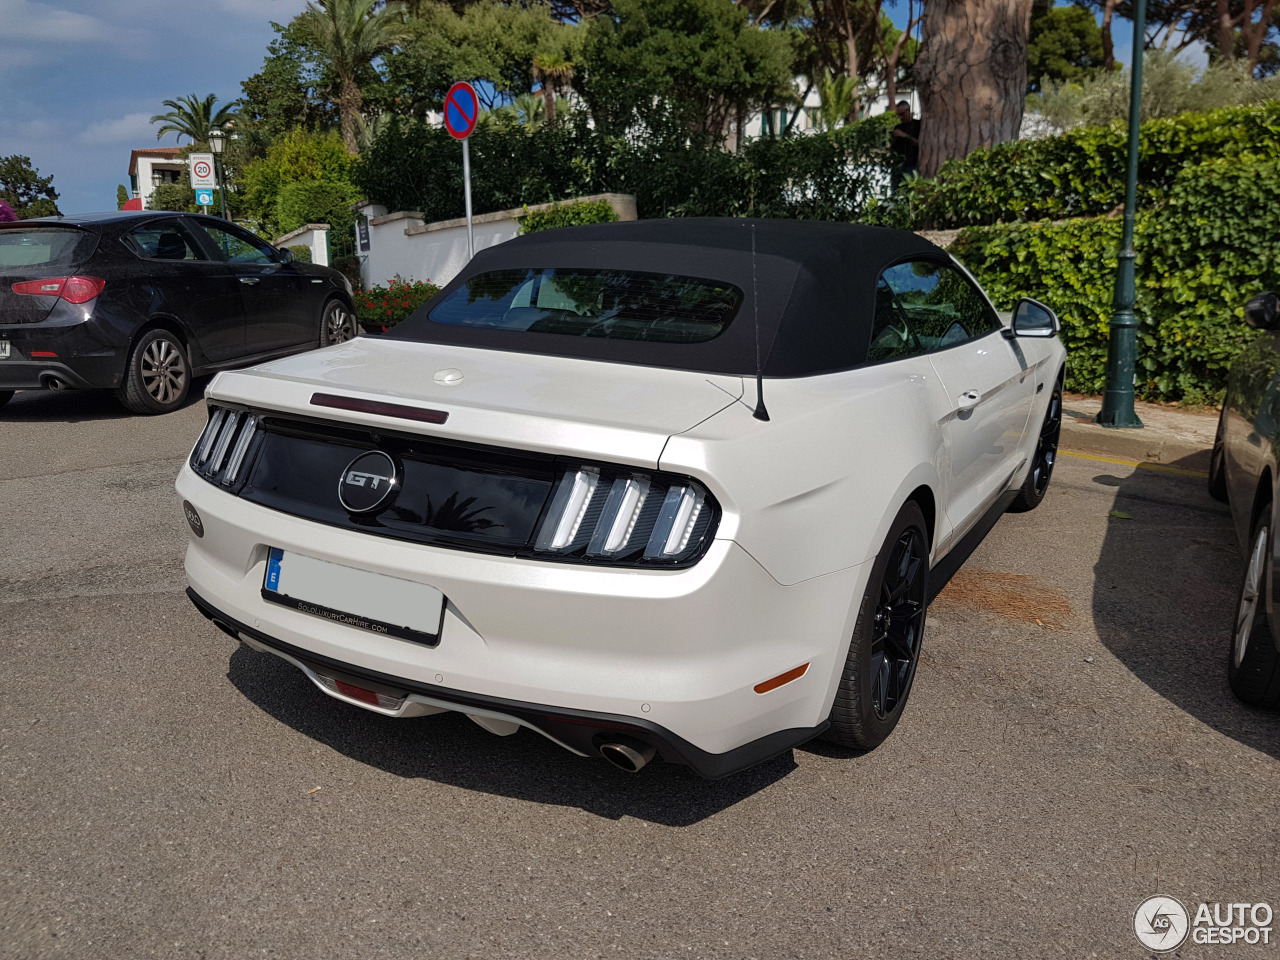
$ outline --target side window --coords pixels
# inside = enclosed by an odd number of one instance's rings
[[[898,359],[923,353],[925,349],[911,329],[907,316],[883,276],[877,285],[874,327],[867,360],[874,363]]]
[[[982,295],[961,271],[953,267],[929,261],[915,261],[894,266],[885,271],[881,281],[891,289],[904,314],[911,333],[926,352],[945,348],[984,336],[1000,328],[999,318]]]
[[[269,265],[276,262],[276,256],[273,247],[251,234],[230,225],[223,227],[202,222],[198,225],[212,240],[227,262]]]
[[[161,219],[147,222],[129,231],[125,238],[128,245],[140,256],[147,259],[174,261],[205,259],[198,246],[177,219]]]

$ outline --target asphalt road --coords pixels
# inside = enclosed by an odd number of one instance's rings
[[[21,394],[0,414],[0,955],[6,958],[690,957],[1145,957],[1131,929],[1136,906],[1156,891],[1196,902],[1268,902],[1280,912],[1280,717],[1240,707],[1225,686],[1226,637],[1242,565],[1224,507],[1207,499],[1199,477],[1065,456],[1040,510],[1004,518],[931,610],[923,662],[904,722],[881,748],[867,755],[811,744],[728,781],[710,782],[657,762],[635,777],[568,754],[529,732],[498,739],[456,715],[393,722],[329,700],[283,662],[239,647],[196,613],[183,596],[182,556],[187,534],[171,483],[204,418],[200,403],[163,418],[125,418],[108,396]],[[1183,945],[1177,957],[1280,957],[1271,946]]]

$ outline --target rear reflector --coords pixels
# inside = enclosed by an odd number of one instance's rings
[[[314,393],[310,401],[312,405],[435,424],[444,424],[449,416],[447,412],[400,404],[320,393]]]
[[[55,296],[74,304],[83,304],[97,297],[105,287],[105,280],[88,276],[71,276],[19,282],[12,285],[13,292],[22,295]]]
[[[375,706],[379,706],[379,700],[376,692],[355,686],[340,680],[336,681],[338,692],[349,698]]]
[[[755,685],[754,689],[756,693],[763,694],[778,688],[803,676],[807,671],[809,662]]]
[[[34,351],[30,351],[30,356],[34,358],[56,358],[57,356],[56,352],[50,351]]]

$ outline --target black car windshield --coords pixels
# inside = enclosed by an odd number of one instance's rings
[[[97,236],[84,230],[50,227],[33,227],[22,229],[0,229],[0,275],[23,275],[31,268],[70,268],[82,263],[91,256],[97,244]]]
[[[744,300],[741,289],[726,283],[683,276],[630,271],[548,268],[493,271],[475,275],[435,305],[428,316],[432,323],[583,337],[668,343],[701,343],[721,335]]]

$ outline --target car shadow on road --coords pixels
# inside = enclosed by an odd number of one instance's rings
[[[242,645],[231,655],[227,677],[249,700],[282,723],[356,761],[401,777],[427,779],[461,788],[543,804],[575,807],[613,821],[626,816],[677,828],[695,824],[739,802],[785,777],[796,766],[791,752],[723,780],[706,781],[684,766],[654,760],[638,774],[626,774],[599,758],[579,758],[526,728],[507,738],[488,733],[459,713],[401,720],[380,716],[335,700],[320,692],[299,670],[271,655],[258,653]]]
[[[0,408],[0,422],[47,422],[78,423],[96,421],[127,420],[138,416],[123,408],[111,390],[87,390],[19,390],[9,402]],[[204,401],[204,391],[212,377],[203,377],[193,380],[188,396],[179,411]]]
[[[1125,479],[1101,471],[1093,482],[1116,488],[1116,497],[1095,571],[1092,605],[1094,624],[1102,643],[1139,679],[1171,703],[1223,735],[1275,758],[1280,758],[1280,713],[1249,708],[1233,697],[1226,680],[1230,634],[1244,565],[1227,506],[1210,498],[1196,458],[1187,458],[1161,470],[1140,467]]]

